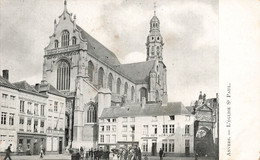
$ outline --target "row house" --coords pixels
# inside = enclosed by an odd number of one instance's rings
[[[167,106],[164,106],[160,103],[145,103],[145,101],[140,104],[124,105],[120,107],[116,106],[105,108],[99,120],[99,147],[109,149],[121,147],[128,147],[137,145],[141,148],[142,152],[154,156],[158,154],[161,147],[167,155],[174,156],[190,156],[194,154],[194,116],[185,108],[181,102],[167,103]]]
[[[8,80],[8,70],[3,70],[3,77],[0,76],[1,111],[0,136],[0,152],[4,152],[7,147],[12,144],[11,151],[23,154],[32,154],[36,155],[40,153],[41,146],[45,147],[47,152],[53,152],[60,153],[64,150],[65,124],[65,117],[66,97],[52,86],[47,83],[36,84],[35,86],[29,84],[25,81],[17,82],[12,84]]]

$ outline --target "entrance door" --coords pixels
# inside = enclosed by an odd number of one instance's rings
[[[62,138],[60,138],[59,141],[59,154],[62,154]]]
[[[190,147],[185,147],[185,156],[190,156]]]
[[[156,156],[157,150],[157,143],[154,143],[153,141],[152,146],[152,156]]]
[[[36,141],[33,145],[33,155],[37,155],[38,153],[38,149]]]

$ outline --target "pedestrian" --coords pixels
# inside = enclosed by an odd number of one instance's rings
[[[11,152],[11,148],[12,144],[10,144],[6,150],[6,155],[4,159],[5,160],[8,158],[10,159],[8,160],[11,160],[10,154]]]
[[[44,151],[43,150],[43,144],[41,144],[40,147],[40,158],[43,158]]]
[[[90,151],[89,149],[89,156],[91,160],[93,160],[93,149],[92,147]]]
[[[85,159],[88,160],[89,156],[88,150],[87,152],[86,150]]]
[[[160,158],[160,160],[163,160],[163,155],[164,153],[162,149],[160,148],[159,154]]]
[[[98,157],[98,153],[95,147],[93,154],[94,160],[97,160],[98,159],[97,155]]]
[[[198,160],[198,153],[195,153],[195,160]]]
[[[140,147],[139,148],[136,144],[137,150],[136,148],[136,152],[138,160],[141,160],[142,155]]]
[[[145,153],[144,158],[144,160],[148,160],[148,157]]]

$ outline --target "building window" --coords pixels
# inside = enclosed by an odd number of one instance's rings
[[[104,126],[101,126],[100,129],[103,133],[104,130]]]
[[[1,117],[1,124],[7,125],[6,124],[7,113],[6,112],[2,112]]]
[[[143,135],[148,135],[148,125],[143,125]]]
[[[127,117],[123,117],[123,122],[127,122]]]
[[[130,117],[130,122],[135,122],[135,117]]]
[[[131,92],[131,99],[133,102],[134,98],[134,87],[132,85]]]
[[[104,142],[104,135],[100,135],[100,142]]]
[[[96,110],[94,106],[90,106],[88,112],[88,117],[87,122],[90,123],[95,123],[96,121]]]
[[[154,55],[154,47],[153,45],[151,51],[152,55]]]
[[[174,152],[174,141],[175,140],[171,139],[169,141],[169,152]]]
[[[167,149],[167,141],[168,140],[164,139],[162,141],[162,150],[165,152],[169,151]]]
[[[112,125],[112,132],[116,132],[116,125]]]
[[[38,132],[38,120],[35,120],[34,123],[34,132]]]
[[[122,129],[123,127],[122,131],[124,132],[127,132],[127,125],[123,125]]]
[[[106,126],[106,131],[110,132],[108,131],[110,131],[110,126]]]
[[[90,60],[88,63],[88,71],[89,81],[92,82],[93,82],[93,76],[94,66],[92,62]]]
[[[116,121],[115,117],[113,120],[112,118],[112,122],[116,122]]]
[[[58,102],[55,101],[54,104],[54,112],[58,112]]]
[[[157,54],[159,57],[160,50],[159,46],[155,47],[157,48]],[[159,38],[159,37],[158,36],[158,38]]]
[[[40,133],[44,133],[44,121],[41,121],[40,124]]]
[[[8,103],[8,98],[7,100],[8,96],[7,94],[2,94],[2,106],[5,106],[6,107]]]
[[[110,135],[106,135],[106,143],[110,143]]]
[[[175,115],[170,115],[169,118],[170,116],[170,120],[175,120]]]
[[[116,135],[112,135],[111,140],[112,143],[116,143]]]
[[[117,80],[117,94],[120,94],[121,81],[119,77]]]
[[[152,116],[152,122],[156,122],[157,120],[157,116]]]
[[[122,139],[123,141],[127,141],[127,135],[122,135]]]
[[[189,140],[185,140],[185,147],[190,147],[190,143]]]
[[[186,121],[190,121],[190,116],[188,115],[186,115]]]
[[[9,115],[9,125],[14,125],[14,115],[15,114],[11,113]]]
[[[99,88],[103,87],[104,71],[102,67],[100,67],[98,71],[98,87],[101,87]]]
[[[148,152],[148,140],[143,140],[143,142],[142,146],[143,152]]]
[[[190,132],[190,125],[185,125],[185,134],[189,134]]]
[[[169,125],[169,133],[174,133],[174,125]]]
[[[24,120],[25,119],[21,118],[19,120],[19,129],[20,131],[24,131]]]
[[[110,123],[110,119],[106,119],[108,123],[109,121]]]
[[[41,109],[40,112],[41,116],[44,116],[45,114],[45,106],[43,105],[41,105]]]
[[[168,131],[168,125],[163,125],[163,133],[167,133]]]
[[[59,47],[58,43],[59,44],[58,40],[55,40],[54,43],[54,48],[58,48]]]
[[[11,94],[10,99],[11,103],[11,107],[15,107],[15,96],[12,96]]]
[[[76,43],[76,37],[72,37],[72,45],[75,45]]]
[[[32,104],[33,103],[29,102],[26,104],[28,105],[27,112],[28,114],[32,114]]]
[[[154,134],[157,134],[157,125],[152,125],[154,132]]]
[[[64,61],[62,61],[58,64],[57,71],[57,89],[60,90],[69,90],[70,88],[70,67],[68,63]]]
[[[65,31],[62,32],[61,43],[61,45],[62,47],[70,45],[69,44],[69,32],[65,30]]]
[[[20,112],[23,113],[24,113],[24,105],[25,101],[21,100],[20,101]]]
[[[53,112],[53,101],[51,100],[49,100],[49,109],[47,109],[51,112]]]
[[[128,86],[127,82],[125,82],[124,89],[124,94],[127,95],[128,90]]]
[[[108,87],[112,93],[113,83],[113,77],[111,73],[110,73],[108,77]]]
[[[140,89],[140,100],[141,102],[143,97],[146,98],[146,102],[148,100],[147,97],[148,97],[147,94],[147,89],[143,87]]]
[[[27,132],[31,132],[31,119],[27,119]]]
[[[38,104],[34,104],[34,114],[37,115],[38,115]]]

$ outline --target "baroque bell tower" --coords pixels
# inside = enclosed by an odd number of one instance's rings
[[[147,61],[152,60],[159,59],[157,60],[162,61],[163,60],[162,53],[164,42],[163,44],[163,39],[160,32],[160,22],[157,16],[156,15],[156,4],[154,4],[154,15],[150,21],[150,28],[149,35],[147,37],[147,41],[146,45],[147,51]]]

